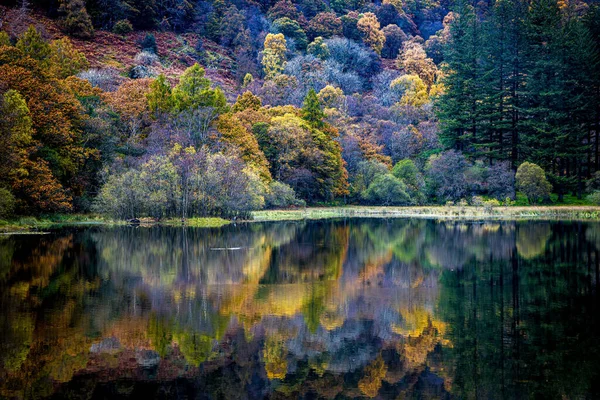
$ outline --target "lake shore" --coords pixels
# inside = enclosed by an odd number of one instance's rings
[[[475,219],[479,220],[492,219],[556,219],[579,220],[600,220],[600,207],[588,206],[527,206],[495,207],[491,208],[470,206],[430,206],[396,207],[344,206],[346,207],[310,207],[302,209],[282,210],[267,210],[253,212],[254,221],[282,221],[291,220],[341,218],[420,218],[443,219]]]
[[[600,220],[600,207],[588,206],[527,206],[495,207],[491,208],[470,206],[424,206],[404,207],[366,206],[341,206],[339,207],[312,207],[293,209],[256,211],[252,213],[253,219],[237,222],[265,222],[311,220],[342,218],[417,218],[440,219],[495,220],[535,219],[594,220]],[[13,220],[0,220],[0,233],[20,233],[37,232],[54,227],[65,226],[104,225],[126,225],[126,221],[115,220],[96,215],[77,214],[73,215],[58,215],[50,217],[23,217]],[[182,223],[180,219],[174,218],[158,221],[148,218],[140,220],[140,225],[146,226],[151,225],[203,227],[220,227],[235,222],[219,218],[210,217],[208,218],[191,218]]]

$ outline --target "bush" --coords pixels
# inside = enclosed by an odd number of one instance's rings
[[[136,55],[134,59],[134,60],[137,65],[152,66],[158,63],[159,60],[157,55],[154,53],[144,50]]]
[[[600,191],[598,190],[595,191],[589,195],[587,197],[588,202],[596,206],[600,206]]]
[[[471,191],[466,174],[469,164],[462,153],[452,150],[440,154],[431,156],[426,166],[427,184],[429,193],[436,198],[438,202],[456,201],[469,196]]]
[[[299,207],[305,206],[304,200],[298,199],[293,189],[287,184],[277,181],[272,181],[269,186],[269,189],[265,196],[265,204],[267,208],[276,208]]]
[[[542,168],[535,164],[527,162],[525,162],[518,167],[516,174],[516,183],[517,189],[525,194],[530,203],[534,203],[548,198],[551,192],[552,186],[548,181]]]
[[[4,188],[0,188],[0,218],[4,218],[11,217],[15,209],[15,198],[13,194],[9,190]]]
[[[372,204],[388,206],[393,205],[409,205],[411,200],[408,194],[406,185],[400,180],[391,174],[379,175],[362,195],[363,199],[369,203]]]
[[[360,194],[367,190],[377,177],[384,175],[389,173],[388,168],[386,165],[375,160],[367,160],[365,161],[360,161],[354,169],[354,173],[351,179],[351,194],[355,195]]]
[[[154,35],[150,33],[147,33],[144,38],[144,39],[141,40],[140,45],[142,52],[147,52],[155,54],[158,52],[156,40]]]
[[[133,27],[131,23],[126,19],[118,21],[114,24],[114,25],[112,30],[114,34],[124,35],[129,33],[133,31]]]
[[[497,199],[505,199],[507,198],[514,199],[515,195],[515,175],[511,167],[509,162],[499,162],[487,168],[486,174],[486,187],[488,195]]]
[[[116,91],[124,79],[121,75],[119,71],[113,68],[107,68],[103,69],[92,69],[82,72],[77,75],[80,79],[84,79],[91,83],[93,87],[98,87],[106,92],[111,92]]]
[[[587,182],[586,185],[588,191],[591,192],[600,191],[600,171],[596,171]]]
[[[60,22],[62,27],[69,35],[83,39],[88,39],[92,37],[94,33],[94,30],[91,19],[86,10],[85,3],[83,0],[68,0],[60,2],[59,13],[63,15]]]
[[[392,172],[393,175],[407,185],[409,194],[415,203],[423,203],[425,199],[423,193],[424,185],[424,181],[423,177],[412,160],[408,159],[405,159],[400,161],[393,167]]]

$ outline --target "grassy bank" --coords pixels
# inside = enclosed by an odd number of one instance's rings
[[[124,225],[128,222],[89,214],[59,214],[39,217],[28,216],[7,220],[0,220],[0,233],[23,233],[40,231],[54,227],[66,226],[89,225]],[[140,220],[140,224],[145,226],[152,225],[180,226],[201,227],[209,228],[214,227],[221,227],[230,223],[231,221],[220,218],[210,217],[208,218],[188,218],[183,224],[181,219],[176,218],[163,220],[158,222],[149,218],[144,218]]]
[[[252,212],[254,222],[276,221],[311,220],[334,218],[423,218],[446,219],[559,219],[570,220],[600,220],[600,207],[586,206],[523,206],[501,207],[447,206],[391,207],[346,206],[342,207],[313,207],[300,209],[282,210],[268,210]],[[123,225],[127,223],[96,215],[74,214],[70,215],[57,215],[41,217],[23,217],[11,220],[0,220],[0,233],[15,233],[35,232],[54,227],[84,225]],[[163,220],[158,222],[152,219],[143,219],[139,222],[144,226],[153,225],[201,227],[206,228],[221,227],[232,222],[221,218],[211,217],[209,218],[190,218],[183,222],[177,218]]]
[[[334,207],[312,208],[289,210],[275,210],[257,211],[253,213],[254,221],[277,221],[311,219],[344,218],[354,217],[359,218],[397,218],[402,217],[425,218],[458,219],[564,219],[587,220],[600,220],[600,207],[584,206],[548,206],[500,207],[444,206],[398,207],[382,207],[348,206],[346,207]]]
[[[56,214],[58,215],[41,216],[39,217],[27,216],[6,220],[0,220],[0,233],[5,232],[24,232],[42,230],[52,227],[68,225],[103,224],[104,225],[121,224],[122,222],[96,215],[84,214]]]

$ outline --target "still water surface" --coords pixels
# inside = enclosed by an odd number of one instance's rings
[[[515,399],[583,399],[600,397],[600,270],[600,223],[553,222],[443,222],[399,219],[395,220],[348,220],[237,225],[216,229],[153,227],[98,227],[59,229],[44,235],[0,236],[0,398],[199,398],[205,399],[254,398]]]

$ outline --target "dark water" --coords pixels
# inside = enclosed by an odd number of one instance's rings
[[[561,222],[440,222],[421,220],[348,220],[338,221],[237,225],[220,229],[146,228],[138,227],[61,229],[46,235],[0,236],[0,398],[191,398],[212,399],[246,398],[527,399],[600,399],[600,303],[598,293],[600,278],[600,224]]]

